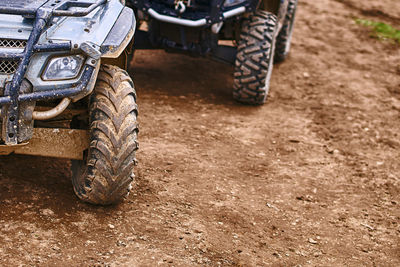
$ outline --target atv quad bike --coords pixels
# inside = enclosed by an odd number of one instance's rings
[[[173,52],[181,52],[193,55],[207,56],[219,60],[230,63],[235,65],[233,91],[233,97],[240,102],[256,105],[263,104],[266,100],[268,94],[273,62],[279,62],[284,60],[289,52],[296,8],[298,0],[128,0],[127,4],[134,8],[140,23],[144,21],[147,25],[135,33],[135,49],[156,49],[160,48]]]
[[[111,204],[119,201],[128,194],[133,178],[133,167],[136,163],[135,154],[138,147],[137,140],[137,114],[136,95],[133,83],[125,69],[136,26],[136,22],[133,10],[125,6],[124,0],[6,0],[0,2],[0,138],[0,154],[6,155],[13,153],[65,158],[72,159],[72,183],[77,196],[84,201],[96,204]]]

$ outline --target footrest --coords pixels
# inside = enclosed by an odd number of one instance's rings
[[[30,155],[40,156],[61,158],[83,160],[83,153],[89,146],[89,135],[88,131],[84,130],[53,128],[35,128],[33,138],[27,143],[10,146],[0,145],[0,155],[7,155],[12,153]]]

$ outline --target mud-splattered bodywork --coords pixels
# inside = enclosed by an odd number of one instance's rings
[[[1,117],[1,142],[6,145],[14,145],[28,141],[33,135],[33,118],[35,103],[40,100],[47,100],[68,98],[75,102],[89,94],[93,89],[100,63],[101,58],[117,58],[132,38],[135,28],[135,18],[132,10],[119,1],[115,0],[87,0],[83,1],[59,0],[20,0],[16,1],[0,1],[0,95]],[[76,69],[76,75],[67,79],[45,79],[44,75],[53,59],[71,57],[80,59],[73,62]]]

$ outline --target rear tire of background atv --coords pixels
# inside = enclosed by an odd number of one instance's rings
[[[258,10],[255,14],[251,15],[249,18],[245,18],[242,24],[242,28],[236,57],[234,78],[233,91],[233,96],[237,101],[248,104],[257,105],[263,104],[266,100],[268,94],[270,81],[273,65],[273,58],[275,46],[275,41],[277,26],[277,19],[275,15],[265,11]]]
[[[282,27],[277,37],[276,43],[276,47],[274,59],[274,62],[277,63],[284,61],[289,53],[290,49],[292,36],[295,17],[295,16],[297,5],[298,0],[289,0],[287,11]]]
[[[90,146],[86,154],[86,160],[82,161],[72,160],[72,181],[75,193],[82,200],[94,204],[106,205],[116,203],[128,195],[134,177],[133,168],[136,163],[135,155],[138,148],[137,137],[138,130],[137,121],[137,115],[136,94],[132,80],[126,72],[118,67],[107,65],[102,65],[99,73],[94,91],[90,97],[89,109],[90,137]]]

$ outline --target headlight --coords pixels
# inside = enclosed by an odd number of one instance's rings
[[[242,3],[246,1],[244,0],[225,0],[225,1],[223,5],[224,7],[228,7],[237,5]]]
[[[68,56],[52,58],[49,62],[45,70],[42,75],[42,80],[60,80],[73,79],[78,75],[84,60],[84,57],[80,55],[71,55],[73,56]]]

